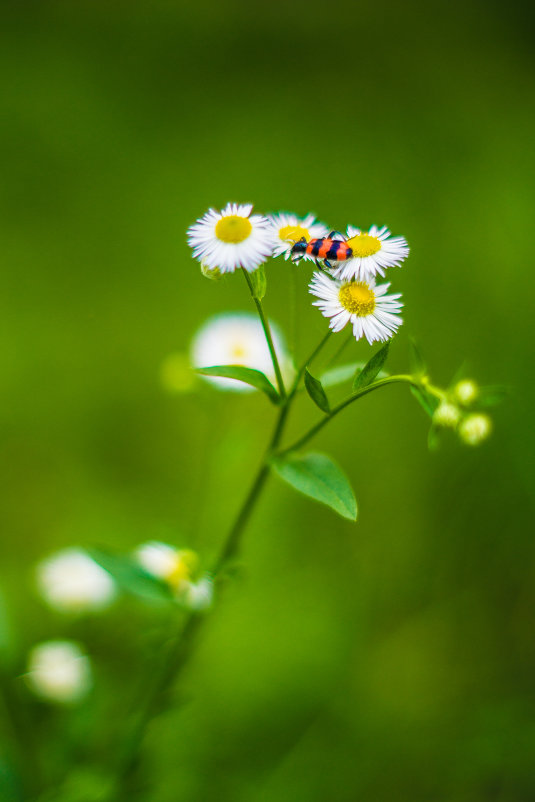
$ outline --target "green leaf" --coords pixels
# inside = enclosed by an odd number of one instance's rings
[[[280,401],[280,397],[276,390],[264,373],[254,369],[237,365],[224,365],[220,366],[213,366],[202,368],[195,368],[196,372],[202,375],[234,379],[243,382],[260,390],[266,394],[272,402],[276,404]]]
[[[163,582],[148,573],[129,555],[118,555],[99,548],[88,548],[87,551],[98,564],[112,575],[121,589],[136,596],[153,601],[173,601],[173,595],[171,589]]]
[[[427,368],[419,349],[414,338],[410,337],[409,340],[409,357],[412,374],[418,377],[424,376],[427,372]]]
[[[495,385],[493,386],[481,387],[474,402],[476,406],[485,407],[491,407],[500,404],[509,395],[510,391],[508,387],[500,385]]]
[[[347,478],[341,469],[329,456],[319,453],[311,453],[303,456],[291,454],[273,458],[271,464],[274,470],[281,479],[298,491],[330,507],[343,517],[354,521],[357,517],[357,506],[354,494]]]
[[[429,451],[437,451],[440,446],[440,435],[438,427],[432,424],[429,430],[427,442]]]
[[[310,397],[314,402],[323,412],[328,413],[330,412],[330,408],[328,399],[320,381],[313,376],[306,367],[304,378],[304,383],[307,391]]]
[[[251,290],[252,297],[258,300],[262,300],[266,293],[267,287],[267,281],[264,266],[260,265],[258,268],[249,274],[252,289]]]
[[[375,353],[362,369],[361,371],[357,372],[353,385],[353,393],[364,388],[373,382],[382,368],[387,359],[390,345],[388,341],[379,351]]]
[[[344,364],[331,368],[321,375],[321,382],[324,388],[328,388],[336,386],[350,380],[354,377],[357,370],[361,371],[365,364],[363,361]],[[389,374],[384,371],[380,371],[376,378],[386,378]]]
[[[423,387],[411,385],[410,390],[413,395],[427,414],[432,418],[435,410],[439,403],[438,399],[431,394]]]

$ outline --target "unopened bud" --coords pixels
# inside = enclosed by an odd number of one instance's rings
[[[467,445],[474,446],[478,445],[486,439],[490,435],[492,428],[492,423],[489,417],[483,414],[471,414],[464,418],[458,428],[458,432],[460,437]]]
[[[433,422],[438,426],[455,428],[460,420],[461,414],[459,409],[456,405],[446,401],[442,401],[436,409],[433,415]]]

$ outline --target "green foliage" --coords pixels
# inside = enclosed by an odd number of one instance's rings
[[[359,391],[373,382],[378,375],[386,361],[389,352],[390,342],[389,340],[379,351],[375,353],[360,371],[357,371],[353,384],[353,392]]]
[[[435,410],[440,402],[436,397],[426,390],[425,386],[418,385],[420,386],[411,385],[410,390],[413,395],[429,417],[432,418]]]
[[[271,462],[273,469],[281,479],[298,491],[330,507],[343,517],[354,521],[357,517],[357,506],[355,496],[347,478],[341,469],[331,457],[320,453],[312,453],[302,456],[293,453],[280,457],[274,458]]]
[[[509,395],[510,391],[508,387],[501,385],[493,385],[479,388],[479,391],[474,403],[477,406],[484,408],[492,407],[500,404]]]
[[[308,369],[305,369],[304,380],[305,386],[309,396],[314,402],[323,412],[328,413],[330,412],[330,407],[328,399],[321,382],[311,374]]]
[[[248,274],[251,285],[251,293],[253,297],[261,301],[265,296],[267,289],[267,282],[264,265],[260,265],[257,269]]]
[[[98,564],[112,575],[121,589],[128,593],[148,601],[167,602],[174,601],[174,597],[168,585],[149,574],[139,565],[135,561],[132,556],[115,554],[101,548],[88,548],[87,551]]]
[[[202,375],[234,379],[245,383],[265,393],[272,403],[277,404],[280,400],[280,396],[265,374],[258,370],[251,368],[235,365],[224,365],[222,366],[214,366],[202,368],[196,368],[196,372]]]

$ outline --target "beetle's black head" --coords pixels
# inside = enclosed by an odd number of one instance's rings
[[[303,237],[300,241],[295,243],[292,248],[290,252],[291,260],[295,263],[299,262],[305,255],[307,246],[307,240]]]

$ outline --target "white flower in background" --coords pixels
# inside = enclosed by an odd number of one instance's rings
[[[271,358],[260,321],[253,313],[223,313],[209,318],[195,334],[191,346],[191,362],[197,368],[221,365],[237,365],[256,369],[267,375],[272,383],[276,381]],[[283,339],[276,327],[270,322],[270,326],[275,349],[277,353],[282,373],[285,380],[290,378],[294,370]],[[222,389],[245,392],[254,392],[254,388],[232,378],[201,377]]]
[[[373,282],[356,281],[342,282],[331,278],[325,273],[315,272],[310,287],[310,292],[320,299],[313,304],[319,307],[323,315],[330,318],[330,328],[337,333],[351,321],[354,336],[358,340],[365,337],[370,345],[375,341],[386,341],[394,335],[402,322],[399,312],[403,306],[399,294],[386,295],[389,284],[375,286]]]
[[[276,244],[273,255],[274,257],[284,254],[285,259],[289,259],[291,250],[294,244],[304,238],[307,242],[312,239],[325,237],[329,231],[327,226],[315,220],[315,216],[310,214],[303,218],[299,218],[295,214],[285,213],[280,213],[273,215],[269,215],[269,219],[273,228]],[[303,258],[314,261],[314,258],[305,253]]]
[[[76,548],[68,548],[60,551],[39,563],[36,570],[37,583],[40,594],[51,607],[63,612],[79,612],[102,609],[109,605],[116,595],[116,587],[111,575],[100,566],[83,550]]]
[[[134,557],[139,564],[146,572],[169,585],[173,591],[179,592],[185,589],[197,567],[198,561],[197,556],[194,551],[177,549],[170,545],[156,541],[150,541],[140,546],[135,552]]]
[[[373,224],[368,233],[352,226],[348,226],[346,244],[352,249],[353,257],[333,267],[333,274],[338,278],[344,280],[354,279],[363,280],[369,280],[378,274],[384,277],[386,268],[399,265],[409,255],[409,247],[404,237],[391,237],[389,230],[385,227],[379,228]]]
[[[466,406],[470,405],[478,397],[478,388],[476,383],[471,380],[462,380],[455,385],[454,394],[461,403]]]
[[[490,419],[487,415],[481,414],[472,414],[465,417],[458,426],[458,433],[460,437],[467,445],[474,446],[478,445],[488,438],[492,430],[492,424]]]
[[[58,641],[43,642],[34,647],[30,653],[28,661],[28,672],[25,676],[26,682],[35,694],[46,700],[64,704],[80,701],[90,690],[92,682],[90,661],[77,644],[71,641]]]
[[[193,250],[193,256],[201,262],[204,271],[217,269],[222,273],[232,272],[242,267],[251,273],[272,254],[275,243],[272,227],[268,219],[260,215],[251,215],[252,204],[241,205],[229,203],[221,212],[211,209],[207,213],[188,229],[188,244]]]
[[[438,426],[456,428],[461,416],[461,411],[456,405],[446,401],[441,401],[441,402],[436,409],[433,415],[433,422]]]
[[[208,609],[212,605],[214,589],[212,580],[209,575],[205,575],[196,582],[191,582],[187,583],[183,590],[181,599],[188,608],[194,611],[200,611]]]

